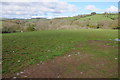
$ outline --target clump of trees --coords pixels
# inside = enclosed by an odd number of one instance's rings
[[[97,12],[92,12],[91,15],[95,15],[96,13]]]

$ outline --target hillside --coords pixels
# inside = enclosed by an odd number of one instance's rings
[[[42,30],[53,30],[68,29],[92,29],[90,28],[95,29],[99,29],[97,28],[104,29],[114,29],[119,27],[118,24],[118,14],[99,14],[91,15],[93,14],[90,14],[86,15],[81,15],[70,17],[61,18],[47,19],[43,18],[35,19],[27,19],[23,20],[25,19],[21,20],[17,19],[16,21],[16,19],[10,20],[3,20],[3,32],[14,32],[19,31],[17,32],[22,31],[27,31]],[[11,31],[6,31],[9,30]]]

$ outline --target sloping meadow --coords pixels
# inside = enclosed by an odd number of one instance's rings
[[[94,55],[101,57],[105,56],[110,57],[111,60],[118,57],[117,53],[118,51],[118,41],[114,41],[114,39],[118,38],[118,30],[112,30],[92,29],[90,30],[86,29],[82,29],[80,30],[55,30],[43,31],[27,32],[19,33],[3,34],[3,46],[2,44],[3,50],[2,54],[3,58],[3,75],[5,76],[9,75],[14,74],[23,70],[32,64],[36,64],[42,62],[40,61],[45,62],[56,57],[57,56],[59,56],[66,55],[64,54],[72,49],[78,49],[82,51],[84,50],[85,52],[90,53]],[[117,47],[108,49],[109,47],[104,51],[104,49],[101,49],[105,44],[112,46]],[[94,43],[94,45],[87,45],[89,41],[89,43]],[[75,47],[76,45],[81,45],[80,49],[79,46],[77,47]],[[98,46],[99,46],[102,45],[100,49],[97,47]],[[108,43],[101,43],[105,41]],[[111,51],[111,53],[107,53]],[[99,50],[95,49],[98,48]],[[116,54],[114,54],[115,52]],[[94,42],[91,42],[92,41]]]

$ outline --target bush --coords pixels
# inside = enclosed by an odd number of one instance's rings
[[[2,29],[2,33],[13,33],[17,31],[13,28],[9,27],[3,27]]]
[[[96,28],[96,25],[89,24],[88,27],[91,28]]]
[[[30,26],[31,27],[27,27],[26,30],[27,31],[35,31],[36,29],[34,27]]]
[[[100,27],[100,24],[97,24],[97,29],[101,28]]]
[[[17,31],[15,30],[20,30],[21,29],[19,24],[16,24],[14,21],[13,23],[11,19],[11,21],[7,20],[9,21],[2,21],[2,33],[13,33]]]
[[[110,23],[110,27],[114,29],[115,27],[117,29],[119,25],[118,24],[118,20],[114,20]]]
[[[116,29],[120,30],[120,26],[116,27],[112,29]]]

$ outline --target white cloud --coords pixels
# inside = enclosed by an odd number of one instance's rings
[[[119,0],[60,0],[60,1],[73,2],[119,2]],[[57,0],[1,0],[1,2],[44,2],[42,1],[46,2],[50,2],[59,1]]]
[[[114,12],[112,13],[117,12],[118,12],[118,8],[114,6],[110,6],[110,8],[106,9],[106,12]]]
[[[58,0],[1,0],[1,2],[58,2]]]
[[[2,2],[2,7],[0,7],[2,10],[3,11],[0,11],[1,12],[2,12],[3,17],[8,16],[13,16],[11,15],[15,16],[16,15],[21,16],[19,15],[23,16],[27,15],[32,16],[36,16],[36,15],[40,16],[42,15],[46,15],[50,13],[55,14],[59,14],[67,12],[73,12],[77,11],[77,7],[74,5],[70,4],[66,2],[55,0],[47,0],[48,2],[43,2],[45,1],[41,0],[41,2]],[[15,1],[19,1],[17,0],[12,0]],[[54,2],[49,2],[51,1],[52,1]],[[24,0],[27,1],[29,0]]]
[[[56,18],[67,17],[72,17],[70,16],[63,16],[57,15],[59,16],[50,16],[46,18],[49,19]]]
[[[99,11],[102,10],[98,8],[94,5],[88,5],[84,8],[87,10],[94,11]]]
[[[42,18],[44,16],[31,16],[31,18]]]
[[[61,1],[74,2],[119,2],[119,0],[61,0]]]
[[[86,10],[95,11],[108,12],[112,13],[117,12],[118,12],[118,8],[114,6],[113,5],[106,9],[102,9],[98,8],[94,5],[87,5],[85,8]]]

